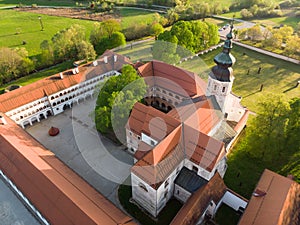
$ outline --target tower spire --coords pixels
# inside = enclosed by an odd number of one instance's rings
[[[223,82],[227,82],[232,81],[233,77],[232,64],[233,66],[236,61],[235,57],[230,53],[230,52],[232,48],[233,30],[233,21],[232,21],[229,32],[226,36],[226,39],[224,43],[223,50],[223,51],[216,56],[215,55],[214,61],[217,65],[212,68],[212,73],[209,75],[213,78]]]

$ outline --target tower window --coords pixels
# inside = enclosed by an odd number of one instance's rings
[[[217,85],[214,85],[214,90],[218,89],[217,88]]]
[[[226,88],[224,86],[222,89],[223,94],[224,93]]]

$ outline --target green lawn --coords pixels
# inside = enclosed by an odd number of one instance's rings
[[[0,10],[0,46],[13,47],[25,47],[29,53],[29,56],[39,55],[40,51],[40,43],[44,40],[50,40],[55,33],[74,24],[82,25],[86,30],[87,39],[88,38],[95,22],[93,21],[75,19],[60,17],[43,15],[25,12],[19,12],[12,10]],[[151,24],[155,18],[154,13],[150,13],[142,10],[122,9],[120,10],[121,18],[121,22],[123,29],[136,23],[140,23]],[[38,17],[41,16],[44,27],[44,31],[42,31]],[[26,40],[26,45],[21,44]]]
[[[83,20],[60,17],[43,15],[32,13],[23,12],[19,12],[12,10],[0,10],[0,16],[1,20],[0,27],[0,46],[12,47],[25,47],[29,53],[29,56],[33,56],[40,53],[40,43],[44,40],[51,40],[52,36],[59,31],[68,27],[74,24],[79,24],[86,28],[87,38],[90,32],[93,27],[94,22],[92,21]],[[38,17],[41,16],[44,27],[44,31],[41,31],[40,23]],[[27,42],[27,45],[22,45],[23,40]],[[19,32],[19,34],[15,33]]]
[[[237,212],[228,206],[224,204],[222,204],[220,208],[218,210],[216,215],[214,219],[218,225],[237,225],[241,215]]]
[[[121,21],[121,25],[123,29],[125,29],[132,26],[136,24],[146,24],[144,25],[150,24],[154,21],[156,17],[155,18],[156,13],[151,12],[143,10],[140,10],[128,8],[122,8],[120,9]]]

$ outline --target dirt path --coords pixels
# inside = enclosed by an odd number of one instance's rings
[[[97,21],[102,21],[113,18],[118,19],[115,15],[103,13],[95,13],[92,11],[87,9],[71,8],[55,8],[39,7],[37,8],[25,7],[23,8],[15,8],[15,10],[20,11],[35,13],[48,15],[55,16],[59,16],[77,19],[83,19]]]

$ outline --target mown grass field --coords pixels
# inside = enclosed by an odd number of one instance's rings
[[[18,47],[25,47],[30,55],[28,56],[32,56],[40,54],[40,43],[44,40],[51,40],[54,34],[61,30],[69,27],[74,24],[82,25],[85,29],[87,38],[89,38],[90,33],[93,28],[94,21],[67,18],[63,17],[51,16],[25,12],[19,12],[12,10],[0,10],[0,47],[4,46],[13,48]],[[155,17],[155,13],[150,13],[142,10],[122,9],[120,11],[122,28],[126,28],[134,24],[140,23],[151,24]],[[38,17],[41,16],[44,29],[42,32],[41,27]],[[23,41],[26,41],[26,45],[22,45]]]
[[[69,27],[74,24],[78,24],[83,26],[86,30],[86,32],[88,38],[91,30],[92,30],[94,22],[92,21],[83,20],[51,16],[25,12],[20,12],[12,10],[0,10],[0,47],[4,46],[13,48],[18,47],[24,47],[28,50],[29,56],[40,54],[40,43],[44,40],[51,40],[54,34],[61,30]],[[41,26],[38,17],[41,16],[44,29],[45,30],[41,31]],[[26,45],[21,44],[24,41],[26,41]]]
[[[157,13],[147,11],[143,10],[139,10],[130,8],[122,8],[118,11],[120,11],[121,19],[121,25],[123,29],[125,29],[132,26],[136,24],[152,24],[152,23],[156,18]]]

